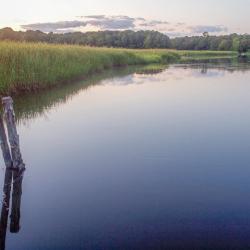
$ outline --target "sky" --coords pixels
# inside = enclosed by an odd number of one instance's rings
[[[170,36],[195,35],[207,31],[212,34],[245,33],[250,33],[249,16],[250,0],[150,0],[66,0],[44,0],[40,1],[34,0],[10,0],[1,2],[0,17],[0,28],[9,26],[17,30],[38,29],[45,32],[61,32],[77,31],[106,30],[123,30],[127,29],[136,30],[157,30]]]

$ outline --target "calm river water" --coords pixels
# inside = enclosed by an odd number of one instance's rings
[[[27,168],[24,174],[22,190],[20,228],[19,234],[11,234],[7,227],[6,249],[12,250],[101,249],[202,249],[246,249],[250,244],[250,63],[220,62],[210,63],[172,65],[162,71],[151,71],[139,67],[110,71],[86,81],[71,84],[14,100],[22,152]],[[4,171],[2,169],[0,184],[3,188]],[[4,167],[2,156],[0,165]]]

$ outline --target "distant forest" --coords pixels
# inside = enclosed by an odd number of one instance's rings
[[[57,33],[44,33],[40,31],[14,31],[10,28],[0,29],[0,40],[8,40],[32,42],[40,42],[66,44],[72,44],[93,46],[102,47],[112,47],[145,49],[150,48],[168,48],[182,50],[205,50],[238,51],[242,53],[250,50],[250,35],[239,35],[235,34],[220,36],[211,36],[205,31],[202,36],[170,38],[166,35],[156,31],[133,31],[129,30],[125,31],[107,31],[89,32],[83,33],[79,32],[59,34]]]

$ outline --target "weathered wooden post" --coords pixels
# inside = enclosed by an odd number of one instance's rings
[[[13,101],[11,97],[4,97],[3,99],[2,97],[2,102],[4,110],[4,117],[6,122],[8,133],[9,141],[11,149],[11,152],[13,164],[13,169],[20,170],[21,170],[25,169],[25,165],[23,162],[20,150],[19,137],[17,133],[16,125],[15,120],[15,116],[13,106]]]
[[[6,167],[7,168],[11,169],[12,167],[12,160],[10,151],[8,143],[7,138],[5,131],[4,125],[1,113],[0,115],[0,143],[2,151],[3,157]]]

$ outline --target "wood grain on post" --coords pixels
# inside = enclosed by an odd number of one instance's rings
[[[3,99],[2,97],[2,102],[4,110],[4,116],[6,123],[8,132],[8,136],[11,149],[11,152],[13,164],[13,169],[20,170],[24,169],[25,168],[25,164],[23,163],[22,156],[20,151],[19,136],[17,133],[16,125],[15,120],[15,116],[13,106],[13,101],[11,97],[4,97]]]
[[[3,156],[3,157],[6,167],[7,168],[11,169],[12,167],[12,160],[10,151],[9,146],[7,139],[7,137],[5,131],[4,125],[2,117],[2,115],[0,115],[0,143]]]

